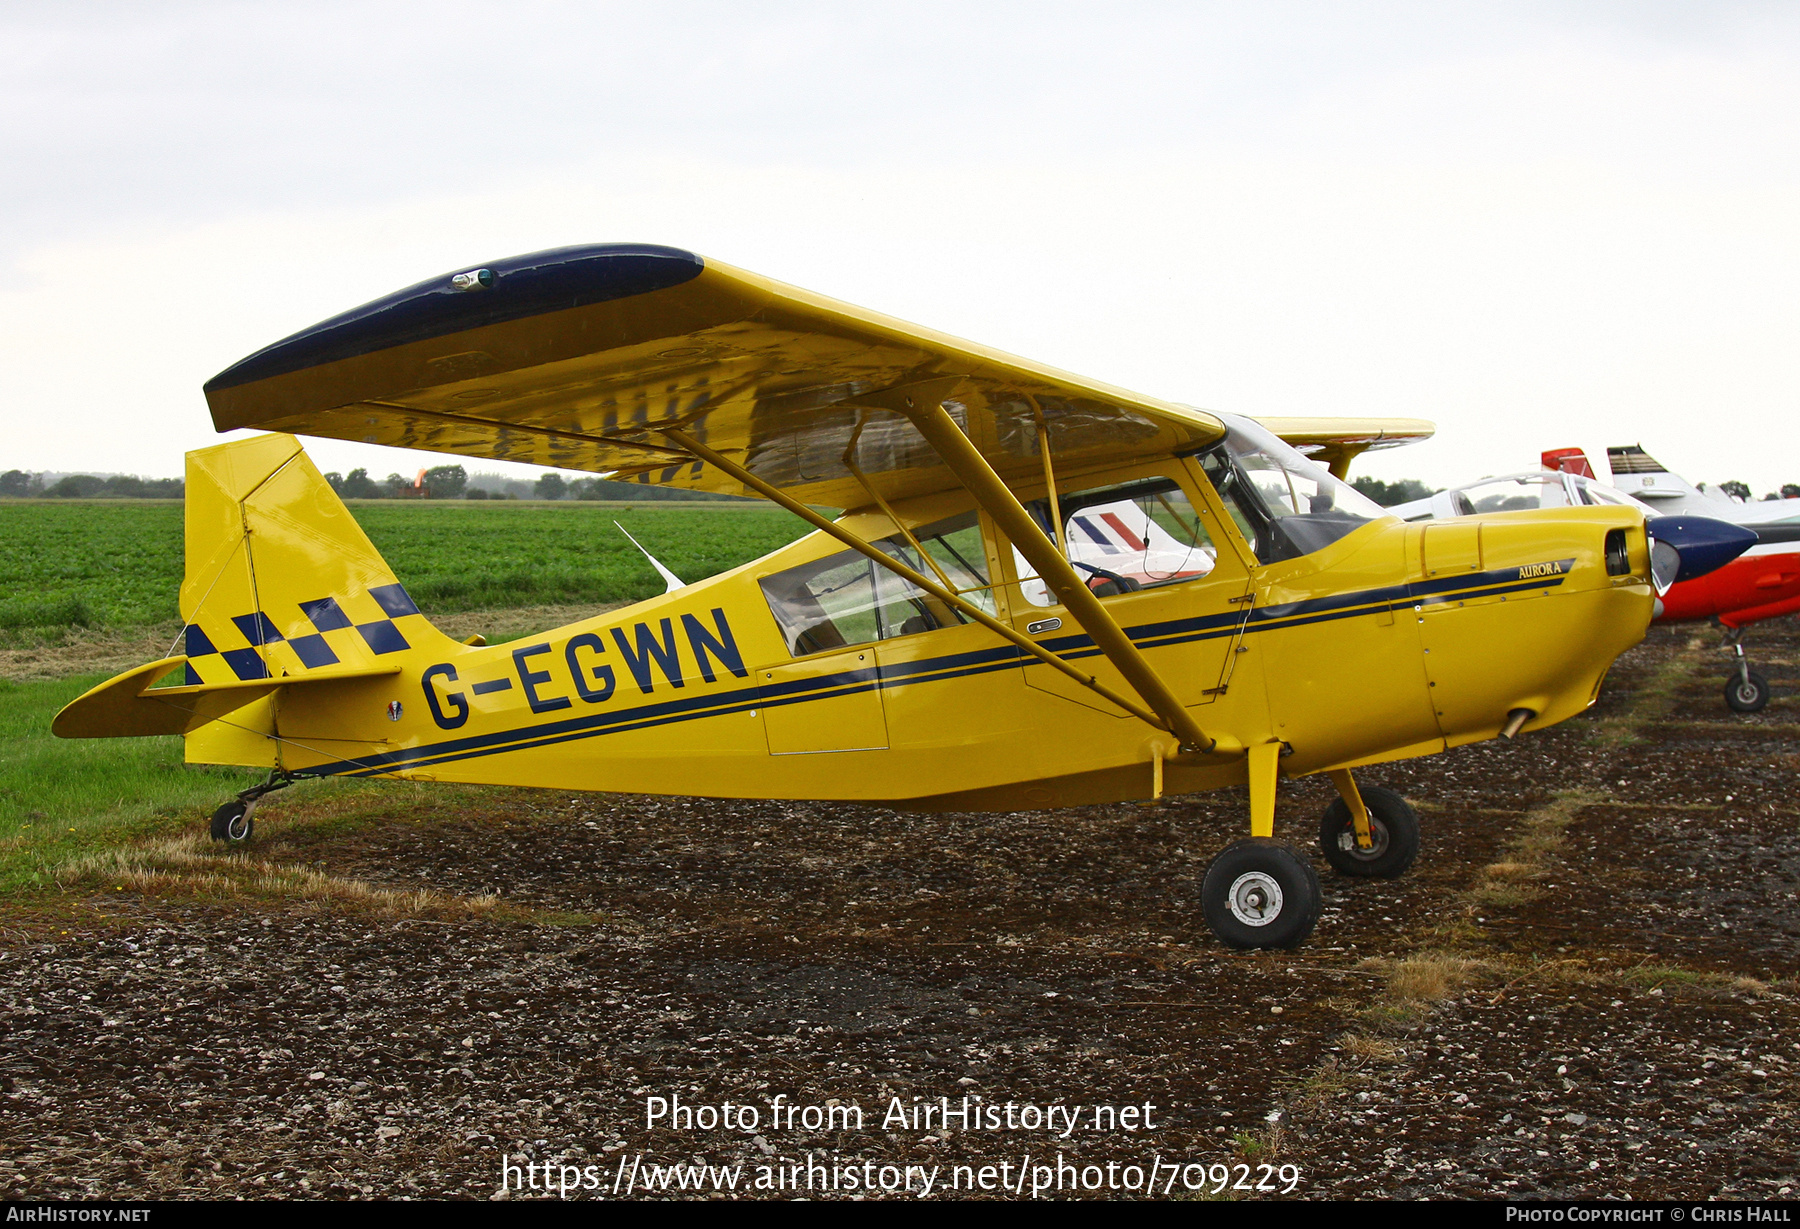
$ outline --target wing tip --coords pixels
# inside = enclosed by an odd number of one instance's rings
[[[334,316],[262,348],[207,380],[202,391],[208,396],[267,379],[471,328],[636,296],[682,284],[700,275],[707,265],[703,257],[684,249],[652,244],[610,243],[567,246],[514,256],[441,274]]]

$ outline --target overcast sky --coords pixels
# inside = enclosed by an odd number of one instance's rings
[[[1360,472],[1450,482],[1534,465],[1543,447],[1637,443],[1694,480],[1746,479],[1759,493],[1800,476],[1800,5],[1785,3],[1017,3],[90,3],[0,3],[0,329],[9,375],[0,394],[0,468],[180,473],[182,452],[216,442],[199,386],[238,358],[310,323],[423,278],[546,246],[620,240],[663,242],[1155,396],[1250,414],[1396,414],[1437,420],[1436,440],[1363,462]],[[441,458],[312,440],[322,468],[407,472]]]

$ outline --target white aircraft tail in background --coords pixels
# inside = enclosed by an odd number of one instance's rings
[[[1687,513],[1721,519],[1741,524],[1761,524],[1800,518],[1800,498],[1743,502],[1734,498],[1719,488],[1702,484],[1698,487],[1668,470],[1640,446],[1608,447],[1608,459],[1614,487],[1654,507],[1661,514]],[[1545,464],[1549,469],[1551,454],[1545,453]]]

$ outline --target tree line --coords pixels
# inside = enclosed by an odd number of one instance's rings
[[[44,473],[30,473],[16,469],[0,473],[0,497],[27,498],[118,498],[181,499],[184,494],[184,481],[176,478],[148,479],[130,475],[101,476],[84,474],[69,474],[49,483]]]
[[[412,481],[395,472],[378,482],[370,477],[366,469],[355,469],[346,474],[328,473],[323,476],[342,499],[404,498],[485,500],[519,498],[518,489],[527,485],[521,480],[504,480],[504,490],[492,475],[484,478],[487,486],[474,483],[462,465],[432,467]],[[546,500],[671,501],[707,501],[736,500],[740,497],[599,478],[567,479],[553,472],[540,475],[529,487],[531,498]]]
[[[333,472],[323,475],[335,492],[345,499],[417,498],[482,500],[519,498],[518,489],[528,485],[522,480],[505,480],[504,488],[490,476],[483,476],[488,485],[475,485],[462,465],[448,465],[431,468],[415,481],[394,472],[378,482],[363,467],[344,474]],[[181,499],[184,495],[184,481],[178,478],[148,479],[130,475],[69,474],[47,483],[47,475],[13,469],[0,474],[0,497]],[[566,479],[555,473],[545,473],[529,485],[530,497],[543,500],[622,501],[735,501],[741,497],[599,478]],[[1407,479],[1389,482],[1367,477],[1352,479],[1351,486],[1384,508],[1428,497],[1437,492],[1420,481]],[[1748,485],[1737,480],[1718,483],[1720,491],[1749,503],[1754,498]],[[1763,497],[1764,501],[1800,497],[1800,484],[1787,484]]]

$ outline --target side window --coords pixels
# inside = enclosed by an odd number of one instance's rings
[[[1095,593],[1103,597],[1202,578],[1213,571],[1218,551],[1184,490],[1173,479],[1157,479],[1066,494],[1059,499],[1066,557]],[[1014,560],[1024,600],[1039,607],[1056,604],[1055,597],[1015,549]],[[1041,525],[1049,522],[1049,501],[1039,500],[1029,507]]]
[[[761,579],[762,590],[792,655],[797,657],[956,625],[964,621],[954,608],[857,552],[847,550]],[[976,607],[993,614],[994,600],[983,564],[985,557],[978,518],[973,511],[914,531],[925,558],[900,534],[874,544],[921,573],[932,576]]]

